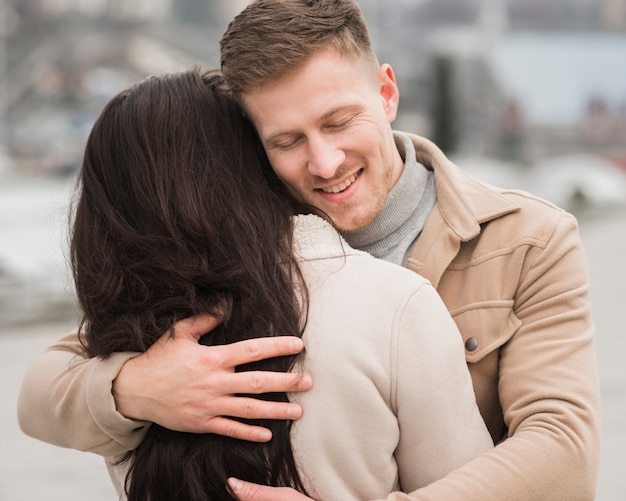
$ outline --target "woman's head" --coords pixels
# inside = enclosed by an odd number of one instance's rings
[[[294,290],[305,291],[292,252],[291,202],[274,176],[253,129],[232,100],[219,73],[195,70],[149,78],[115,96],[102,111],[88,139],[80,175],[71,239],[71,259],[77,295],[84,314],[80,334],[91,355],[105,357],[117,351],[144,351],[181,319],[200,313],[214,313],[224,318],[220,326],[206,337],[206,344],[228,343],[251,337],[302,334],[301,300]],[[289,443],[289,423],[270,421],[259,423],[270,428],[275,438],[268,444],[254,444],[211,435],[188,435],[152,426],[144,442],[133,453],[129,499],[229,499],[225,489],[227,474],[274,484],[300,486]],[[258,363],[258,369],[288,370],[294,360],[288,357]],[[287,400],[283,394],[264,396],[276,400]]]
[[[240,300],[239,309],[244,308],[247,300],[259,301],[277,275],[271,268],[280,262],[289,263],[290,218],[288,198],[275,178],[252,128],[231,99],[219,73],[194,70],[149,78],[117,95],[107,105],[95,124],[88,140],[80,176],[80,191],[75,213],[72,243],[72,258],[78,295],[89,325],[89,347],[95,355],[103,355],[122,349],[144,350],[177,319],[203,311],[230,310],[234,299]],[[133,339],[128,339],[129,323],[142,323]],[[99,349],[100,338],[107,340]]]

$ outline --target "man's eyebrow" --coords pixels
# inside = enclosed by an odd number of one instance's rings
[[[322,123],[332,118],[336,115],[342,113],[348,113],[357,112],[363,108],[359,105],[355,104],[350,104],[346,105],[339,105],[329,110],[318,118],[318,123]],[[294,134],[298,134],[297,130],[280,130],[270,134],[264,141],[267,144],[278,140],[284,136],[289,136]]]
[[[339,113],[351,112],[355,112],[359,111],[362,107],[356,104],[350,104],[346,105],[340,105],[330,110],[326,113],[320,117],[320,122],[327,120],[335,115]]]
[[[283,138],[286,138],[294,134],[298,134],[294,131],[285,130],[287,131],[279,131],[272,134],[263,140],[264,143],[268,145],[273,146]]]

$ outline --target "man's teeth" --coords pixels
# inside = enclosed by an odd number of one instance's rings
[[[322,188],[322,192],[323,191],[327,193],[338,193],[343,191],[348,187],[355,181],[358,176],[358,173],[355,173],[349,178],[343,182],[338,185],[331,187],[326,188]]]

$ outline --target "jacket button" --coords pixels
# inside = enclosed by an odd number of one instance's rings
[[[465,347],[467,351],[471,352],[475,351],[478,347],[478,341],[475,337],[471,337],[467,339],[465,343]]]

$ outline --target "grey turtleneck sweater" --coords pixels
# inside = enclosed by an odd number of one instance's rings
[[[417,162],[414,146],[406,135],[394,131],[396,145],[405,163],[403,171],[398,181],[386,197],[382,211],[370,225],[358,231],[342,233],[342,235],[352,247],[365,251],[374,256],[399,265],[406,266],[415,244],[436,201],[436,192],[433,172]]]

